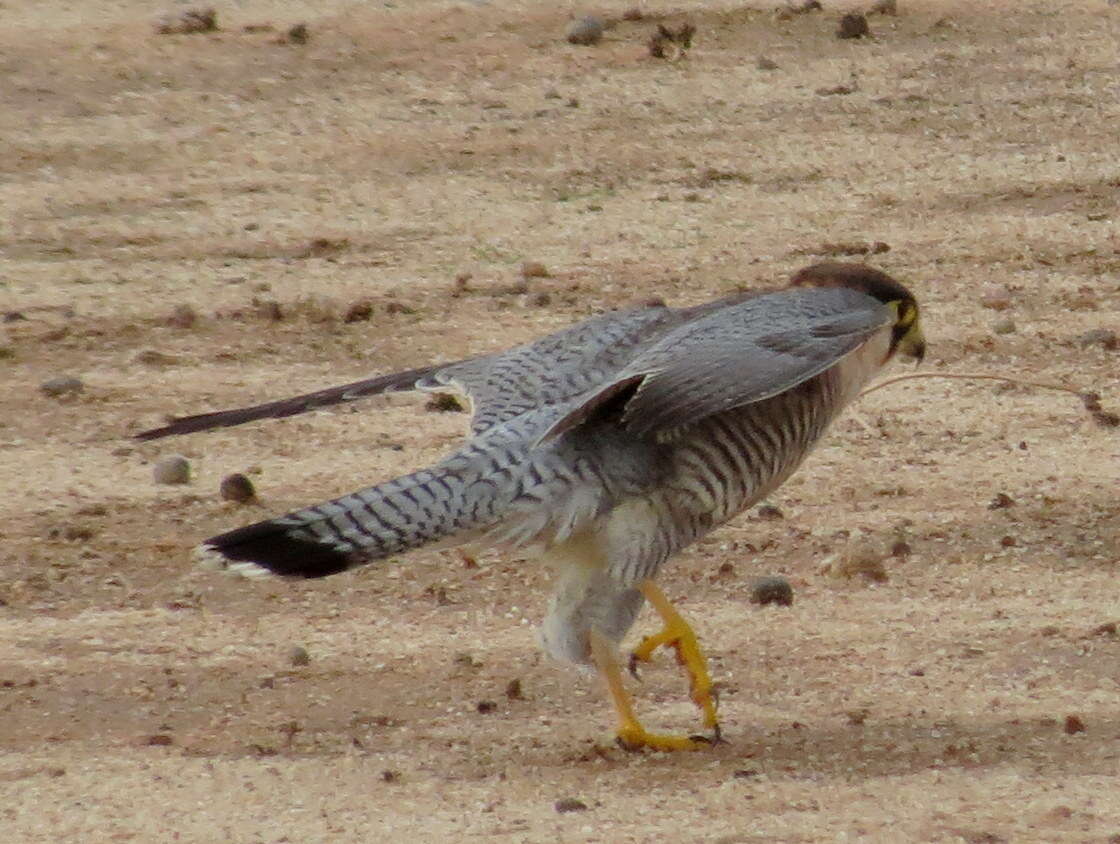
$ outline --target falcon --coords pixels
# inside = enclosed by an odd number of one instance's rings
[[[684,309],[651,304],[604,314],[507,351],[388,374],[257,406],[172,419],[166,426],[137,435],[143,441],[294,414],[391,391],[458,391],[473,405],[469,436],[462,446],[430,467],[328,501],[211,537],[196,550],[203,563],[248,577],[321,578],[433,544],[538,554],[554,565],[555,587],[541,631],[542,646],[553,657],[596,668],[618,713],[617,742],[628,749],[695,750],[720,740],[717,706],[704,656],[693,630],[654,581],[664,561],[771,493],[796,470],[844,407],[897,355],[921,359],[925,351],[917,301],[905,287],[886,274],[863,264],[821,263],[797,272],[787,287],[750,291]],[[630,655],[631,670],[663,647],[676,651],[707,734],[699,736],[654,733],[641,726],[624,683],[618,646],[647,600],[660,618],[661,630],[645,638]]]

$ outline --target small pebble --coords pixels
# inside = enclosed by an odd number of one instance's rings
[[[73,376],[60,376],[41,383],[40,390],[47,396],[56,398],[71,395],[78,394],[84,391],[84,384],[81,379]]]
[[[1005,493],[1001,492],[996,494],[988,506],[988,510],[993,510],[1004,509],[1012,507],[1015,503],[1013,499]]]
[[[768,57],[764,56],[760,56],[756,62],[756,66],[759,70],[770,71],[778,69],[779,65],[774,61]]]
[[[1016,333],[1017,329],[1016,323],[1010,319],[1005,319],[994,323],[992,327],[992,332],[997,335],[1006,335]]]
[[[308,28],[305,23],[299,23],[292,26],[287,33],[287,40],[292,43],[301,44],[306,44],[310,37]]]
[[[180,455],[170,455],[159,459],[153,466],[153,480],[158,484],[173,485],[190,483],[190,465],[188,460]]]
[[[510,700],[524,700],[524,695],[521,682],[519,678],[515,678],[508,681],[505,691],[505,696]]]
[[[988,309],[999,311],[1008,310],[1012,305],[1012,296],[1010,291],[1005,285],[989,285],[984,288],[979,298],[981,306]]]
[[[1064,732],[1069,735],[1085,732],[1087,728],[1084,722],[1079,716],[1071,714],[1066,716],[1064,723]]]
[[[476,706],[477,711],[481,714],[488,714],[493,712],[497,709],[497,705],[494,701],[484,700],[478,702]]]
[[[197,313],[191,305],[187,304],[178,304],[173,310],[166,320],[167,324],[172,327],[184,329],[188,329],[194,326],[197,320]]]
[[[149,746],[169,746],[173,744],[173,740],[171,736],[166,734],[154,734],[145,739],[144,743]]]
[[[241,473],[232,473],[221,480],[219,490],[220,497],[224,500],[245,503],[255,499],[255,489],[250,479]]]
[[[288,661],[292,666],[299,667],[310,665],[311,659],[307,650],[301,646],[296,645],[290,648],[288,652]]]
[[[167,366],[177,363],[181,360],[176,356],[154,349],[145,349],[138,352],[134,358],[135,362],[149,366]]]
[[[784,514],[782,510],[775,505],[765,504],[757,507],[756,514],[759,519],[773,521],[784,519]]]
[[[187,34],[213,31],[217,29],[216,12],[213,8],[190,8],[179,13],[168,12],[160,16],[155,23],[156,32],[160,34]]]
[[[352,323],[371,320],[373,312],[373,303],[369,300],[360,300],[350,305],[344,316],[344,323]]]
[[[567,813],[581,811],[587,811],[589,807],[583,801],[573,798],[565,798],[556,801],[554,805],[555,811],[559,813]]]
[[[605,28],[604,20],[594,15],[587,15],[572,22],[568,27],[566,33],[566,40],[572,44],[587,46],[594,45],[601,42]]]
[[[550,274],[547,268],[543,263],[536,261],[527,261],[522,263],[520,271],[522,278],[526,279],[533,278],[549,278]]]
[[[858,578],[874,583],[885,583],[890,579],[883,561],[884,556],[873,543],[856,541],[852,543],[830,567],[831,573],[837,577],[850,580]]]
[[[870,30],[866,19],[864,15],[856,13],[850,13],[843,16],[840,20],[836,34],[839,39],[855,39],[870,35]]]
[[[1115,331],[1108,329],[1103,329],[1097,328],[1081,334],[1077,339],[1081,347],[1098,346],[1110,351],[1114,351],[1120,348],[1120,339]]]
[[[776,576],[767,576],[754,579],[750,587],[750,602],[762,606],[773,604],[790,607],[793,603],[793,591],[791,585],[784,577]]]
[[[868,14],[877,14],[895,16],[897,15],[897,0],[876,0],[868,10]]]

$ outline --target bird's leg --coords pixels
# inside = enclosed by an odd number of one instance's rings
[[[706,661],[696,636],[691,627],[673,606],[666,595],[649,579],[640,582],[637,587],[661,617],[665,627],[658,633],[645,638],[631,654],[629,666],[630,672],[636,676],[637,663],[649,661],[657,647],[668,646],[675,650],[678,663],[684,668],[690,683],[690,696],[702,713],[704,726],[713,732],[713,741],[719,742],[721,737],[712,682],[707,669]]]
[[[604,679],[619,719],[619,725],[616,738],[619,745],[628,750],[637,750],[645,748],[664,751],[694,750],[710,746],[710,742],[705,738],[649,733],[637,719],[632,706],[630,697],[624,688],[621,668],[615,655],[616,648],[612,642],[593,629],[589,634],[592,657]]]

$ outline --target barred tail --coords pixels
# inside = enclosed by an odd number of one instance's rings
[[[239,528],[207,540],[195,551],[204,566],[220,568],[252,578],[272,574],[289,577],[315,578],[327,576],[469,530],[492,520],[499,505],[493,484],[482,483],[446,463],[283,516]]]

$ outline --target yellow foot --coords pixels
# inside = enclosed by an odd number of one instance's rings
[[[716,710],[717,704],[713,691],[713,685],[697,638],[690,626],[672,605],[662,591],[649,579],[638,584],[638,588],[658,613],[665,625],[662,631],[643,640],[630,656],[629,671],[637,677],[637,664],[650,661],[655,650],[662,646],[673,647],[678,662],[684,669],[689,679],[691,699],[702,712],[704,726],[713,731],[715,744],[721,740]]]
[[[627,751],[637,751],[645,749],[660,751],[689,751],[709,748],[720,741],[717,728],[715,738],[709,738],[702,736],[686,736],[650,733],[635,721],[633,724],[621,726],[616,736],[616,741],[621,748]]]

